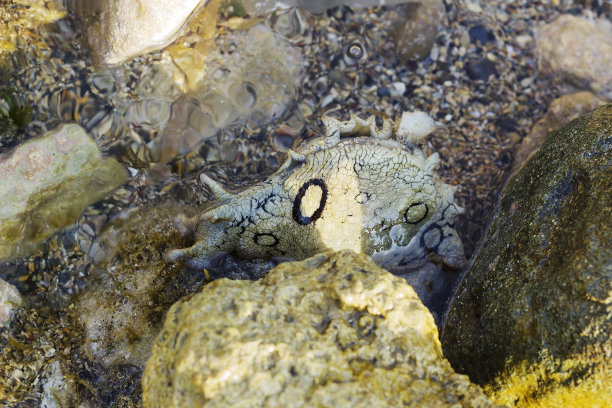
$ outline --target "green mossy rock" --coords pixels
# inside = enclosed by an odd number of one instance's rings
[[[443,331],[442,341],[445,354],[457,371],[468,374],[473,381],[484,386],[497,401],[519,406],[610,406],[612,390],[609,386],[612,375],[612,249],[612,105],[606,105],[574,121],[549,136],[541,149],[509,183],[502,195],[499,212],[491,227],[483,248],[461,284],[451,305]]]

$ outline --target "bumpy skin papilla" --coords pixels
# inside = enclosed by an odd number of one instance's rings
[[[462,244],[454,229],[455,217],[464,211],[453,202],[454,188],[440,181],[434,171],[439,161],[437,153],[426,157],[424,152],[413,144],[425,135],[413,131],[405,141],[393,140],[395,125],[385,118],[382,129],[376,129],[374,116],[364,120],[352,115],[349,121],[343,122],[327,117],[322,118],[328,132],[325,137],[315,139],[297,151],[290,151],[288,160],[270,178],[240,193],[230,194],[208,176],[202,175],[201,180],[215,192],[221,204],[193,218],[181,220],[182,228],[195,232],[196,242],[192,247],[170,251],[167,257],[171,262],[183,258],[205,259],[222,252],[229,252],[245,259],[265,259],[273,257],[289,257],[301,260],[327,250],[349,249],[371,255],[378,264],[385,267],[399,266],[416,267],[431,255],[453,269],[461,267],[465,262]]]

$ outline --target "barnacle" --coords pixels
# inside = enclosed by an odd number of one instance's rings
[[[345,46],[344,51],[344,58],[345,62],[349,65],[354,65],[358,63],[362,62],[367,59],[367,49],[365,45],[362,41],[358,40],[352,40]]]

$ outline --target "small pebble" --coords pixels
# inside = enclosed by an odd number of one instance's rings
[[[398,97],[403,96],[406,90],[406,85],[402,82],[392,82],[391,85],[390,93],[392,97]]]
[[[509,117],[505,117],[501,116],[496,122],[496,125],[506,132],[516,132],[519,128],[519,126],[517,122],[513,119]]]
[[[469,0],[465,2],[465,7],[470,11],[476,13],[482,13],[483,11],[482,7],[478,4]]]
[[[440,53],[440,48],[435,45],[434,45],[429,55],[432,61],[437,61],[439,57]]]
[[[377,95],[380,97],[387,97],[391,96],[391,92],[390,92],[389,88],[385,87],[379,87],[377,91]]]
[[[466,72],[469,78],[473,80],[479,80],[488,81],[491,75],[497,76],[497,71],[495,65],[495,63],[486,58],[481,59],[467,61],[465,65]]]
[[[527,34],[523,34],[515,37],[515,41],[518,46],[520,47],[524,47],[533,40],[533,37]]]
[[[495,40],[495,36],[484,28],[482,25],[477,25],[469,29],[469,35],[471,43],[475,44],[479,42],[484,44],[485,43]]]
[[[522,79],[520,83],[522,87],[526,88],[530,86],[533,82],[533,79],[531,77],[527,77],[527,78]]]

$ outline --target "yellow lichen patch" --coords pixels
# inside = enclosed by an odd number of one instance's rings
[[[612,406],[612,389],[609,382],[612,377],[612,366],[592,357],[577,356],[573,358],[561,361],[546,356],[540,363],[530,364],[524,361],[514,366],[492,384],[484,387],[486,393],[491,396],[493,400],[499,403],[520,408],[606,408]],[[577,373],[581,373],[580,378],[571,378]]]
[[[24,41],[30,43],[40,46],[38,35],[35,33],[35,29],[42,24],[55,21],[65,16],[65,11],[59,9],[54,1],[43,0],[11,0],[0,3],[0,57],[20,47]]]

